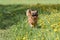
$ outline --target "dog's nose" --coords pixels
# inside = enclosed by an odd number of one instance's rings
[[[37,16],[34,16],[34,18],[37,18]]]

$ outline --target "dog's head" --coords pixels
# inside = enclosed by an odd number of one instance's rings
[[[26,14],[29,18],[29,16],[36,17],[38,16],[38,12],[39,11],[35,10],[28,9],[26,12]]]

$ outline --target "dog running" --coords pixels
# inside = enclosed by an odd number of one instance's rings
[[[28,18],[28,22],[31,27],[36,27],[38,19],[38,12],[39,11],[35,10],[28,9],[26,12],[26,14]]]

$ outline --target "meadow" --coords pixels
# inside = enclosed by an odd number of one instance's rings
[[[45,5],[37,4],[35,5],[0,5],[0,40],[60,40],[60,4],[52,5]],[[38,22],[38,27],[36,28],[31,28],[28,23],[27,20],[26,11],[27,9],[31,9],[38,10],[39,17]]]

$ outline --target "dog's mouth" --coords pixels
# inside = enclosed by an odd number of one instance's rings
[[[39,16],[37,15],[31,15],[34,17],[35,16]]]

